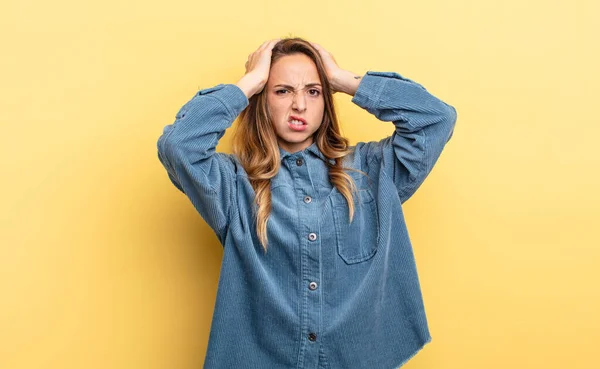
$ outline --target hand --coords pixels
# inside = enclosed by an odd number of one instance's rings
[[[261,91],[268,80],[271,62],[272,50],[275,44],[281,40],[279,39],[274,39],[269,41],[265,41],[259,48],[248,56],[248,59],[245,64],[246,73],[237,84],[246,94],[248,98]]]
[[[354,94],[360,81],[360,76],[354,74],[346,70],[340,68],[334,58],[333,55],[318,44],[311,42],[311,45],[318,50],[324,65],[328,79],[332,88],[332,93],[340,91],[354,96]]]

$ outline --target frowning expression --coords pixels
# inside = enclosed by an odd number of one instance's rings
[[[288,152],[293,153],[304,149],[312,144],[314,134],[322,123],[324,110],[324,100],[322,94],[322,87],[315,63],[307,55],[300,53],[283,56],[271,65],[269,76],[266,86],[267,91],[267,102],[273,122],[273,126],[278,138],[278,145]]]

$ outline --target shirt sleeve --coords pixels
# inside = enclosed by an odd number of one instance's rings
[[[452,137],[457,117],[456,109],[432,95],[421,85],[394,72],[375,72],[369,71],[362,79],[354,96],[352,102],[374,115],[381,121],[393,122],[395,129],[392,135],[379,141],[361,142],[356,145],[356,150],[367,157],[368,165],[379,165],[385,174],[391,178],[396,187],[402,204],[409,199],[428,176],[446,144]]]
[[[235,166],[229,154],[215,153],[215,148],[225,132],[249,103],[247,97],[239,87],[233,84],[219,84],[219,85],[198,91],[177,113],[174,122],[166,126],[157,142],[158,158],[166,170],[169,178],[173,185],[186,195],[203,218],[214,231],[222,243],[230,220],[230,210],[235,189]]]

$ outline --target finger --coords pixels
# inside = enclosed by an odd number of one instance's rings
[[[264,45],[264,49],[267,49],[272,50],[275,45],[276,44],[282,39],[272,39]]]
[[[278,44],[280,40],[275,40],[269,45],[268,50],[272,51],[275,46],[276,45]]]
[[[268,40],[266,41],[262,44],[261,45],[259,48],[259,49],[263,49],[267,47],[272,41],[273,40]]]
[[[320,45],[317,44],[319,51],[323,53],[323,54],[327,54],[332,55],[330,52]]]
[[[258,52],[262,51],[269,42],[270,41],[266,41],[262,43],[254,52],[254,53],[258,53]]]
[[[326,50],[321,47],[320,45],[316,44],[315,48],[322,57],[324,57],[328,54]]]

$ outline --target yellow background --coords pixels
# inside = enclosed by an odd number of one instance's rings
[[[600,368],[597,351],[600,340],[600,154],[598,150],[600,93],[600,2],[593,0],[569,1],[449,1],[403,2],[383,1],[179,1],[159,2],[137,1],[7,1],[0,8],[0,104],[2,184],[0,194],[0,368],[123,369],[193,369],[203,365],[222,255],[220,243],[186,198],[173,187],[156,155],[156,142],[164,126],[172,122],[177,111],[200,88],[237,81],[243,74],[246,57],[267,39],[296,35],[319,43],[333,53],[340,66],[353,72],[394,71],[418,82],[459,111],[455,133],[428,179],[404,207],[415,252],[433,341],[404,367],[411,369]],[[380,121],[350,102],[350,96],[336,96],[344,133],[353,142],[380,139],[392,133],[394,125]],[[230,151],[231,129],[219,144],[218,151]]]

